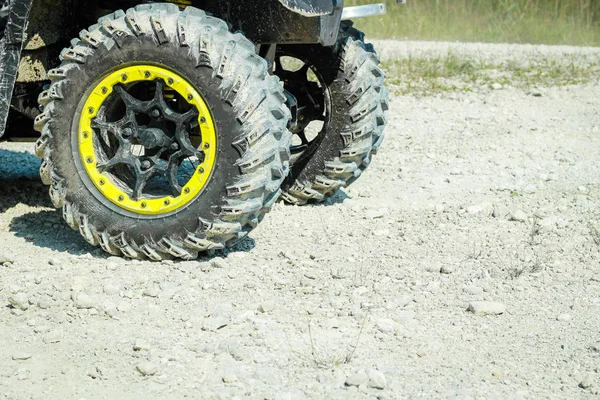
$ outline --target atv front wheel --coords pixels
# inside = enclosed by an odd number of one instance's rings
[[[354,182],[367,167],[383,140],[388,106],[388,92],[384,85],[384,73],[379,66],[379,60],[372,45],[364,43],[364,34],[352,27],[351,22],[342,22],[337,44],[331,48],[318,45],[282,45],[277,48],[274,73],[283,81],[285,90],[295,98],[293,123],[290,129],[295,137],[291,148],[292,158],[291,173],[284,182],[282,198],[289,203],[300,205],[312,202],[320,202],[334,195],[337,190]]]
[[[248,234],[279,197],[281,181],[287,176],[291,134],[286,128],[290,116],[278,78],[268,76],[266,62],[255,54],[255,46],[241,34],[231,34],[224,22],[192,7],[182,11],[173,4],[139,5],[125,12],[118,11],[101,19],[61,53],[62,65],[49,73],[53,84],[39,96],[44,112],[36,118],[35,125],[42,135],[36,145],[36,153],[44,159],[40,172],[44,183],[49,184],[53,204],[62,209],[65,220],[89,242],[113,254],[158,260],[168,257],[191,259],[200,251],[227,248]]]

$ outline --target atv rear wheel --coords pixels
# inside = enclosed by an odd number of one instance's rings
[[[282,89],[277,78],[268,76],[266,62],[255,54],[255,46],[241,34],[231,34],[224,22],[192,7],[181,12],[174,4],[139,5],[125,12],[119,11],[100,19],[98,24],[84,30],[70,48],[63,50],[61,67],[49,72],[53,84],[39,98],[44,110],[34,124],[42,134],[36,145],[36,153],[43,158],[41,173],[44,183],[49,184],[53,204],[62,209],[65,220],[89,242],[113,254],[158,260],[168,257],[191,259],[200,251],[226,248],[244,237],[255,227],[279,196],[281,183],[288,171],[291,134],[286,128],[289,118]]]
[[[388,106],[388,92],[384,85],[384,74],[379,65],[379,60],[372,45],[364,43],[364,34],[352,27],[350,22],[342,22],[337,44],[332,47],[309,45],[284,45],[277,48],[274,73],[284,82],[284,88],[297,99],[294,105],[298,117],[290,129],[295,135],[291,149],[292,163],[290,175],[284,182],[282,198],[289,203],[300,205],[312,202],[320,202],[334,195],[337,190],[354,182],[367,167],[383,140]]]

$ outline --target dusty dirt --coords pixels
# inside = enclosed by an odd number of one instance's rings
[[[280,204],[249,237],[232,251],[194,261],[154,263],[111,258],[86,244],[53,210],[36,172],[40,162],[31,153],[31,144],[0,145],[0,347],[0,399],[223,398],[314,399],[479,398],[597,398],[600,392],[600,85],[547,88],[534,94],[511,88],[470,93],[393,97],[386,142],[364,177],[326,204],[299,208]]]

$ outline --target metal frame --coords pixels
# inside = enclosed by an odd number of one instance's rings
[[[33,0],[13,0],[10,4],[8,19],[4,35],[0,41],[0,138],[4,133],[5,129],[17,75],[19,62],[24,41],[26,36],[25,31]]]

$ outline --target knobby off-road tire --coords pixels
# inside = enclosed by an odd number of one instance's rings
[[[292,134],[286,128],[290,115],[278,78],[269,76],[266,61],[255,54],[255,46],[240,33],[231,34],[226,23],[192,7],[181,11],[177,6],[165,4],[140,5],[104,17],[71,42],[71,47],[62,51],[60,67],[49,72],[52,83],[49,89],[41,94],[39,100],[44,109],[35,121],[35,128],[42,134],[36,145],[36,154],[44,159],[40,171],[44,183],[50,186],[49,192],[55,207],[60,208],[67,223],[93,245],[99,245],[108,253],[135,258],[157,259],[172,258],[195,259],[199,251],[223,249],[232,245],[250,232],[270,209],[280,195],[280,186],[289,169],[289,149]],[[183,207],[172,212],[154,215],[145,215],[122,208],[105,198],[86,173],[78,149],[78,127],[84,102],[91,88],[111,71],[129,64],[155,65],[175,72],[191,84],[204,99],[214,118],[218,149],[212,175],[198,196]]]
[[[347,186],[356,180],[370,163],[384,139],[384,130],[387,120],[386,116],[388,108],[388,92],[384,85],[384,73],[379,66],[379,60],[372,45],[364,43],[364,34],[353,27],[350,22],[342,22],[337,44],[333,48],[309,45],[294,45],[281,48],[284,53],[309,61],[324,81],[329,102],[328,118],[321,133],[292,165],[290,175],[284,180],[282,199],[290,204],[303,205],[310,202],[320,202],[332,196],[341,188]]]

